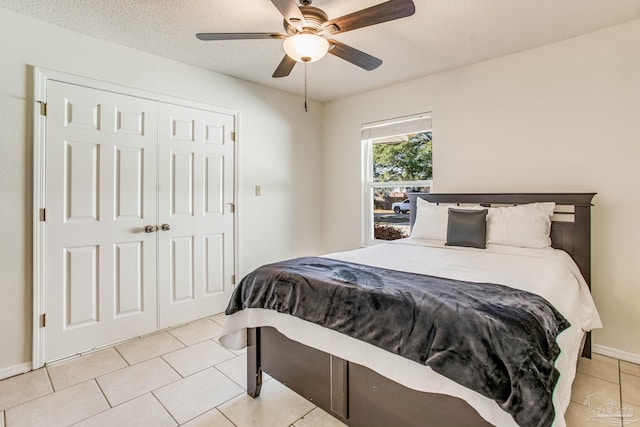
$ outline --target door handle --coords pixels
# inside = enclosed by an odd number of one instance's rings
[[[145,234],[146,233],[152,233],[156,231],[157,231],[157,227],[152,225],[148,225],[144,227]]]
[[[169,231],[171,229],[169,224],[165,224],[167,223],[161,225],[161,230],[164,231]]]

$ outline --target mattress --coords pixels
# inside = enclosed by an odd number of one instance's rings
[[[557,427],[566,426],[563,417],[570,400],[572,382],[575,376],[576,361],[581,351],[581,343],[585,332],[602,325],[587,285],[574,262],[565,252],[549,248],[533,249],[494,245],[488,245],[487,249],[479,249],[445,246],[443,242],[417,239],[405,239],[346,252],[324,255],[329,258],[391,269],[468,281],[494,283],[528,291],[544,298],[554,306],[572,325],[557,337],[562,352],[554,364],[561,374],[552,398],[557,416],[553,425]],[[503,426],[516,426],[514,420],[493,401],[436,373],[428,367],[393,354],[367,343],[292,316],[262,309],[245,309],[228,317],[220,342],[230,349],[240,349],[246,345],[246,327],[272,326],[291,339],[367,367],[407,387],[420,391],[446,394],[464,399],[484,418],[492,424]]]

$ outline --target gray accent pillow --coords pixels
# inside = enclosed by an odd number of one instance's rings
[[[469,210],[455,209],[451,208],[448,212],[448,221],[446,246],[459,246],[485,249],[486,245],[487,209],[477,210]]]

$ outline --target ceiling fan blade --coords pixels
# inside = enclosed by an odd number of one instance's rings
[[[274,5],[288,22],[293,26],[301,30],[305,23],[305,19],[302,13],[294,0],[271,0]]]
[[[389,0],[389,1],[334,19],[328,21],[323,25],[323,29],[330,34],[336,34],[364,27],[411,16],[415,13],[415,6],[412,0]]]
[[[296,63],[296,61],[292,59],[287,55],[285,55],[273,74],[272,77],[276,78],[285,77],[289,75],[294,67]]]
[[[256,39],[283,39],[287,37],[283,34],[271,33],[199,33],[195,36],[201,40],[210,41],[233,40]]]
[[[368,71],[374,70],[381,65],[383,61],[379,59],[343,43],[341,43],[335,40],[329,40],[329,44],[335,46],[327,52],[332,54],[364,69]]]

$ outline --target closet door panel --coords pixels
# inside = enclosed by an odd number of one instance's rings
[[[234,172],[234,143],[231,136],[234,129],[234,116],[172,105],[162,105],[160,109],[158,142],[159,158],[159,224],[165,224],[168,229],[159,231],[159,272],[158,281],[160,324],[161,328],[179,324],[218,313],[225,310],[233,285],[234,267]]]
[[[45,259],[44,308],[47,318],[43,344],[44,361],[50,361],[155,331],[157,326],[156,286],[157,233],[145,233],[145,226],[157,223],[157,104],[151,101],[51,80],[47,84],[48,115],[45,138],[46,154],[45,166],[46,186]]]

